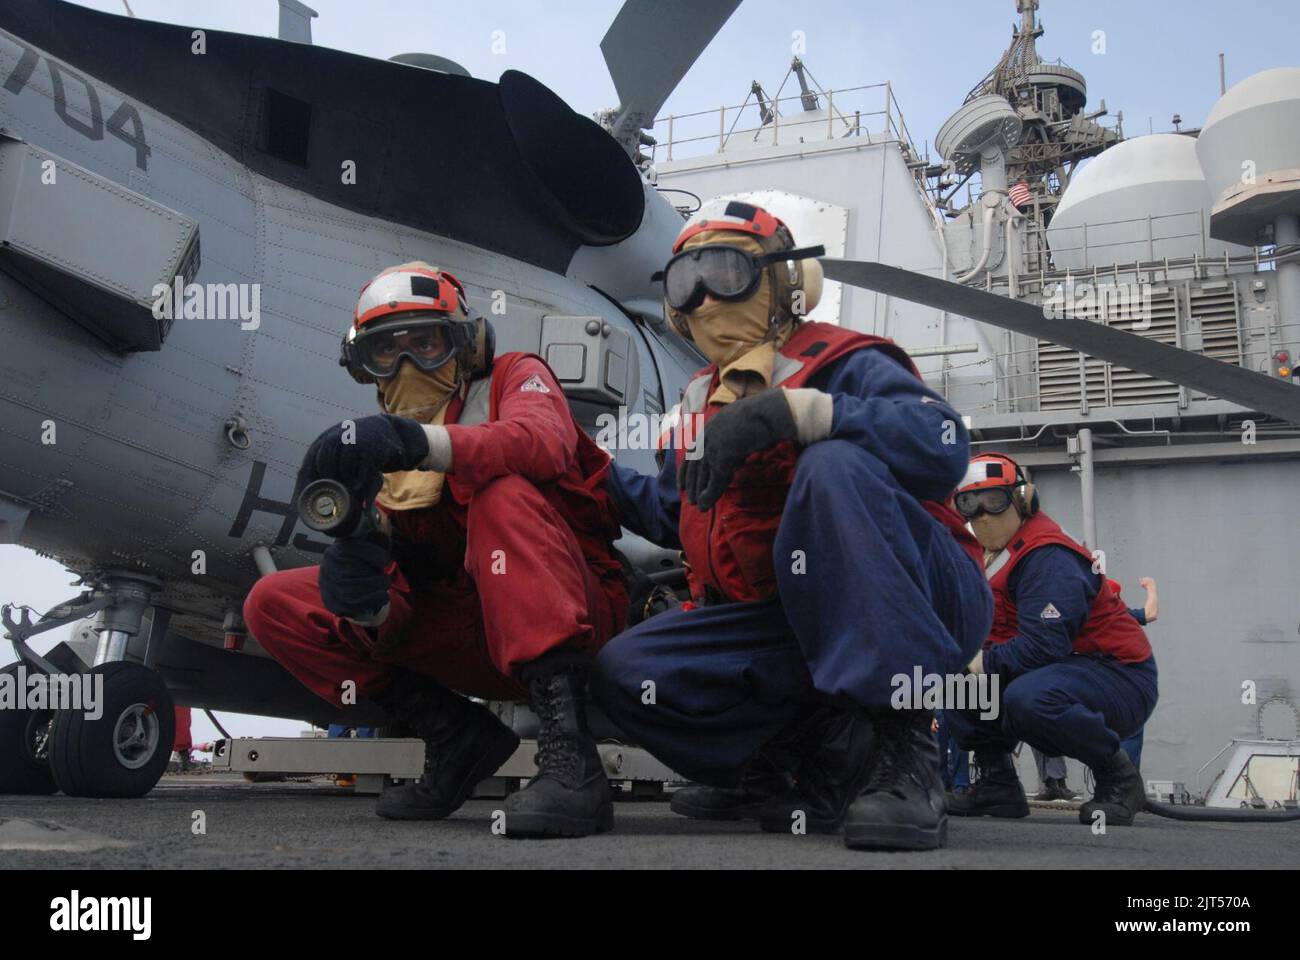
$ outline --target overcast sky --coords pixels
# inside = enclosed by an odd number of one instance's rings
[[[1014,0],[899,0],[745,0],[670,98],[661,114],[682,114],[742,103],[755,79],[773,94],[788,70],[794,31],[801,31],[806,47],[803,59],[821,86],[841,90],[889,80],[916,145],[931,144],[939,127],[998,60],[1018,19]],[[1226,54],[1228,85],[1270,67],[1300,65],[1296,42],[1297,0],[1252,0],[1247,5],[1204,0],[1043,0],[1039,15],[1046,32],[1037,45],[1044,60],[1062,60],[1087,76],[1090,111],[1104,100],[1112,117],[1122,109],[1126,136],[1171,129],[1171,116],[1180,113],[1185,127],[1199,126],[1219,94],[1218,53]],[[317,44],[384,59],[401,52],[431,52],[460,62],[475,77],[494,81],[506,69],[519,69],[540,79],[584,115],[618,101],[598,46],[622,0],[314,0],[313,37]],[[277,32],[278,4],[271,0],[129,0],[136,17],[269,36]],[[0,600],[22,602],[43,609],[76,593],[61,567],[16,546],[0,546]],[[235,735],[295,733],[303,724],[223,715],[222,720]],[[84,0],[83,6],[123,14],[123,0]],[[201,718],[195,722],[195,740],[209,739],[216,732]],[[0,651],[0,663],[14,659],[7,643]]]
[[[774,92],[789,66],[792,32],[802,30],[808,47],[804,59],[820,84],[838,89],[891,80],[914,138],[923,145],[999,58],[1018,19],[1014,0],[897,0],[745,0],[665,105],[663,113],[680,114],[743,102],[753,79]],[[1190,125],[1198,125],[1219,94],[1218,53],[1226,53],[1229,84],[1267,67],[1297,65],[1296,0],[1258,0],[1236,5],[1217,0],[1043,0],[1039,15],[1046,32],[1038,44],[1043,59],[1061,59],[1087,76],[1091,110],[1104,99],[1112,114],[1123,109],[1127,134],[1166,129],[1175,111]],[[617,102],[598,45],[621,5],[621,0],[315,0],[314,40],[318,44],[380,58],[411,51],[434,53],[459,61],[476,77],[495,81],[505,69],[523,70],[543,81],[584,115]],[[276,34],[279,5],[273,0],[130,0],[137,17],[264,35]],[[123,0],[83,0],[83,5],[121,14]],[[505,53],[492,52],[495,31],[504,33]],[[1104,53],[1094,53],[1096,31],[1104,33]]]

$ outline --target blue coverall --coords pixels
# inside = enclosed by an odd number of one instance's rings
[[[1121,746],[1129,756],[1134,766],[1140,770],[1143,741],[1144,726],[1138,728],[1136,732],[1122,741]],[[1130,613],[1142,627],[1147,625],[1147,620],[1144,608],[1129,608]]]
[[[878,350],[865,348],[827,365],[809,384],[834,395],[831,435],[801,451],[773,548],[778,595],[766,600],[670,609],[629,629],[602,648],[592,683],[595,700],[631,738],[689,779],[721,786],[735,783],[746,761],[778,733],[821,701],[876,710],[889,709],[895,674],[959,671],[975,654],[990,631],[992,598],[980,567],[918,501],[946,498],[963,476],[969,456],[968,435],[958,414],[897,361]],[[679,549],[676,464],[670,455],[657,478],[616,466],[608,484],[627,528],[662,546]]]
[[[1021,739],[1049,756],[1071,756],[1095,768],[1111,758],[1119,748],[1121,740],[1140,729],[1150,715],[1157,701],[1157,671],[1154,658],[1128,665],[1101,655],[1079,655],[1072,652],[1073,640],[1086,621],[1103,577],[1091,571],[1091,561],[1065,546],[1050,544],[1032,550],[1011,573],[1007,586],[1017,608],[1019,632],[1011,640],[984,651],[984,671],[1000,674],[1001,708],[997,719],[981,720],[976,711],[945,711],[945,717],[959,744],[966,749],[1011,752]],[[1051,605],[1060,615],[1045,620],[1039,615]]]

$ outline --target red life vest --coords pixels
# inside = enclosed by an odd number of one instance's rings
[[[994,619],[987,646],[1005,643],[1020,633],[1017,608],[1008,588],[1010,574],[1031,550],[1050,544],[1064,545],[1092,563],[1093,558],[1087,549],[1066,534],[1054,520],[1040,512],[1025,521],[994,565],[988,578],[994,597]],[[1106,654],[1123,663],[1143,662],[1152,656],[1152,651],[1144,630],[1131,615],[1122,600],[1102,582],[1099,587],[1086,620],[1073,642],[1073,652],[1081,654]]]
[[[801,448],[788,441],[750,456],[736,472],[728,488],[710,511],[703,512],[683,499],[680,508],[679,535],[686,558],[688,580],[692,597],[703,602],[711,593],[726,601],[755,601],[772,597],[777,589],[772,549]],[[920,375],[906,352],[889,339],[853,332],[834,325],[812,322],[801,324],[776,354],[771,387],[800,388],[830,364],[855,351],[870,348],[883,350],[920,379]],[[718,367],[711,365],[698,373],[684,390],[679,415],[688,437],[699,432],[723,405],[707,403],[718,384]],[[982,550],[953,508],[936,501],[920,501],[926,510],[944,525],[978,565],[982,562]],[[678,475],[685,460],[686,443],[674,443]]]
[[[614,556],[612,544],[622,533],[618,515],[605,488],[611,459],[575,422],[578,455],[565,474],[538,488],[574,531],[589,566],[601,582],[616,589],[624,589],[624,569]],[[452,494],[431,507],[408,511],[387,511],[395,526],[415,543],[444,543],[449,520],[464,530],[466,511],[475,491],[452,473],[447,474],[445,488]],[[534,354],[518,352],[496,357],[490,375],[473,381],[452,399],[448,406],[445,423],[469,426],[497,420],[501,395],[511,366],[528,357],[546,366],[544,359]]]

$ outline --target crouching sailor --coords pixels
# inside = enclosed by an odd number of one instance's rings
[[[946,831],[940,763],[929,711],[891,708],[891,678],[903,673],[958,671],[980,649],[991,618],[991,600],[978,565],[978,546],[944,502],[964,472],[969,439],[958,415],[923,384],[906,353],[887,340],[801,319],[820,290],[819,250],[797,249],[786,225],[761,208],[732,201],[721,217],[696,219],[680,235],[663,275],[667,311],[674,324],[712,361],[683,391],[679,433],[656,478],[616,466],[608,481],[627,527],[657,543],[684,551],[692,601],[643,621],[610,642],[599,656],[592,694],[626,735],[696,782],[687,815],[722,816],[754,811],[766,831],[843,832],[849,847],[933,848],[942,845]],[[696,425],[699,443],[685,449]]]
[[[985,551],[986,572],[994,597],[994,623],[987,643],[969,666],[970,671],[1000,674],[1002,701],[998,719],[982,719],[972,711],[949,711],[944,715],[960,746],[973,751],[982,776],[966,793],[948,797],[948,812],[962,816],[1024,817],[1029,811],[1010,753],[1021,740],[1049,756],[1071,756],[1092,767],[1096,785],[1093,798],[1080,808],[1080,822],[1091,824],[1099,810],[1108,824],[1129,825],[1145,803],[1142,779],[1120,743],[1144,725],[1157,702],[1157,670],[1150,645],[1141,626],[1093,567],[1093,556],[1040,510],[1037,492],[1015,460],[1000,453],[975,457],[953,501],[959,513],[967,519]]]
[[[393,532],[335,540],[319,566],[275,573],[257,582],[243,607],[248,628],[266,650],[314,693],[340,707],[347,682],[425,740],[424,774],[418,781],[383,793],[377,813],[389,819],[445,819],[514,752],[520,738],[487,709],[465,698],[528,699],[540,719],[536,778],[504,802],[506,835],[584,835],[612,826],[610,788],[584,715],[590,658],[624,624],[628,601],[621,568],[611,549],[620,530],[603,484],[609,458],[576,426],[560,387],[541,358],[520,352],[493,357],[493,336],[487,320],[470,318],[463,289],[451,275],[417,262],[386,270],[364,287],[340,360],[357,381],[376,384],[383,413],[325,430],[309,448],[298,477],[298,489],[319,478],[334,479],[386,513]]]

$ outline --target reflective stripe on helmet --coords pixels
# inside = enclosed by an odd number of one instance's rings
[[[449,274],[426,265],[406,264],[384,270],[362,288],[354,314],[354,329],[358,329],[379,318],[412,311],[453,314],[468,313],[463,286]]]
[[[762,238],[775,236],[777,231],[785,226],[781,220],[762,208],[739,201],[730,201],[721,216],[704,219],[689,224],[682,230],[674,244],[673,253],[679,253],[686,242],[692,237],[709,230],[720,230],[742,232]]]
[[[975,489],[1006,486],[1014,486],[1025,481],[1018,466],[1010,457],[999,454],[983,454],[974,458],[968,466],[965,476],[957,488],[958,492]]]

